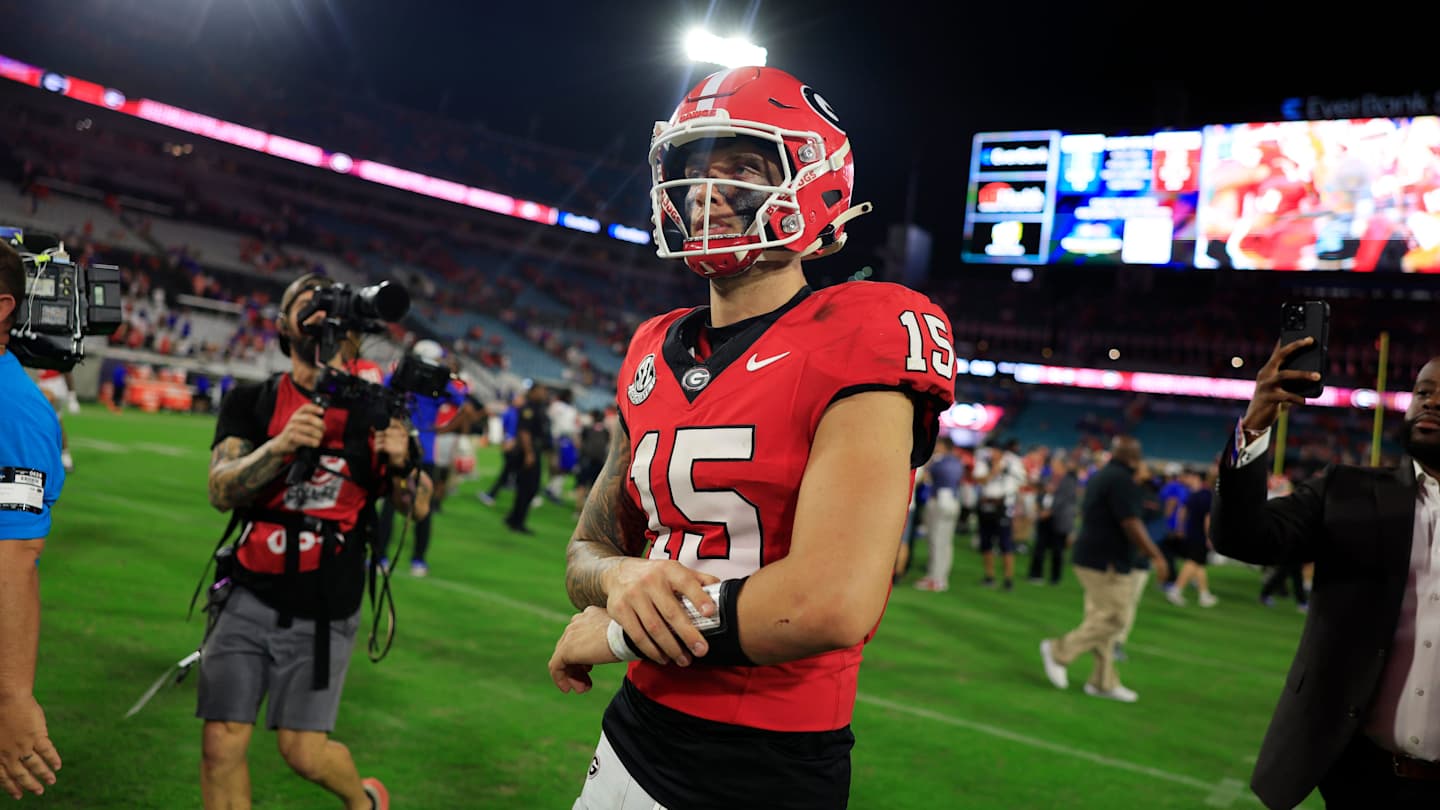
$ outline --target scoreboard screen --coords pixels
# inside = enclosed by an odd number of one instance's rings
[[[1057,130],[975,134],[967,192],[962,257],[966,262],[1071,266],[1147,265],[1180,268],[1301,271],[1440,273],[1440,116],[1210,125],[1196,131],[1163,131],[1138,135],[1070,133]]]
[[[968,192],[963,256],[968,261],[1000,263],[1189,265],[1193,252],[1201,154],[1201,132],[1166,132],[1140,136],[1116,136],[1050,132],[984,133],[975,136]]]

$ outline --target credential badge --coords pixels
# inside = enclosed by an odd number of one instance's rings
[[[645,356],[638,365],[632,382],[627,389],[627,395],[633,405],[639,405],[645,401],[653,390],[656,382],[655,355],[652,353]]]

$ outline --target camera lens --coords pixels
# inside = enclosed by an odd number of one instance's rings
[[[401,285],[388,281],[384,281],[359,290],[356,295],[358,302],[357,310],[362,317],[375,318],[388,322],[396,322],[408,312],[410,300],[407,290]]]

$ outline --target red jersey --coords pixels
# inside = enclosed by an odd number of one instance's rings
[[[259,574],[283,574],[287,533],[282,525],[263,519],[264,512],[301,512],[313,518],[335,521],[341,534],[352,531],[367,500],[367,492],[356,480],[379,480],[383,469],[368,428],[364,430],[365,449],[370,461],[370,470],[354,470],[343,455],[349,414],[342,408],[329,408],[324,411],[325,432],[318,461],[309,479],[292,487],[283,472],[256,495],[250,506],[261,515],[244,527],[235,558],[246,570]],[[273,387],[274,404],[263,401],[270,389],[262,385],[248,385],[234,390],[224,403],[217,423],[216,442],[227,436],[239,436],[257,447],[282,432],[293,412],[310,400],[295,385],[288,374],[282,374]],[[300,533],[300,571],[314,571],[319,565],[322,538],[315,531],[305,530]]]
[[[800,486],[818,424],[830,404],[848,395],[875,390],[900,390],[911,394],[916,404],[912,467],[923,463],[932,452],[940,413],[953,402],[955,358],[947,316],[925,296],[897,284],[855,281],[813,292],[806,287],[781,309],[749,321],[702,362],[691,353],[709,316],[707,308],[679,310],[645,321],[634,335],[618,378],[618,400],[633,452],[626,493],[648,516],[648,557],[673,560],[723,579],[744,577],[788,555]],[[862,645],[775,665],[754,667],[662,666],[645,661],[631,663],[628,677],[646,697],[680,712],[714,721],[776,731],[825,731],[848,726],[853,710]]]
[[[385,376],[380,366],[375,362],[361,358],[347,362],[346,369],[349,373],[366,381],[376,384],[384,384]]]

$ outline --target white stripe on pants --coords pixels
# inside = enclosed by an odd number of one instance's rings
[[[572,805],[572,810],[666,810],[663,806],[648,795],[629,773],[602,731],[582,792]]]
[[[941,587],[947,587],[949,574],[953,563],[954,535],[960,512],[960,504],[954,489],[937,489],[925,507],[924,516],[929,552],[928,578]]]

